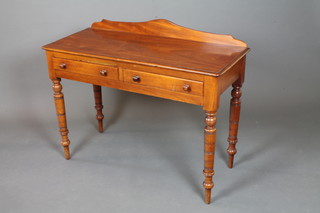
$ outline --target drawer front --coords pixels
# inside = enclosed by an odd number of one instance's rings
[[[59,58],[53,58],[53,67],[54,69],[59,71],[59,73],[74,73],[93,76],[100,76],[101,80],[106,79],[118,80],[118,68],[116,67],[109,66],[90,63],[72,60]]]
[[[157,74],[150,73],[139,71],[124,69],[123,77],[125,82],[134,84],[138,84],[152,87],[164,89],[193,95],[202,96],[203,94],[203,83],[199,81],[195,81],[186,79],[179,78],[166,76]]]

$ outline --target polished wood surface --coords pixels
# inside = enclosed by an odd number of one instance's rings
[[[95,102],[95,108],[97,112],[96,117],[96,118],[98,121],[98,129],[101,134],[103,131],[103,123],[104,115],[102,111],[103,107],[102,100],[102,95],[101,86],[95,85],[93,85],[93,89]]]
[[[236,145],[238,141],[238,131],[240,116],[241,103],[241,99],[242,93],[241,88],[244,81],[245,65],[245,57],[240,61],[238,69],[240,73],[240,77],[232,84],[233,90],[232,88],[231,95],[232,97],[230,101],[230,109],[229,130],[229,134],[228,141],[229,145],[227,150],[228,156],[229,154],[228,162],[228,166],[229,168],[233,168],[234,160],[234,156],[237,152]]]
[[[212,178],[214,174],[214,157],[215,153],[216,131],[216,112],[212,112],[206,111],[206,116],[205,121],[206,125],[204,131],[204,168],[203,173],[205,178],[203,184],[203,186],[205,190],[205,203],[209,204],[211,201],[211,189],[212,189],[214,185],[212,179]]]
[[[233,38],[232,36],[228,35],[217,34],[204,32],[183,27],[164,19],[160,19],[143,22],[119,22],[107,20],[104,19],[100,22],[96,22],[92,24],[91,28],[94,29],[107,30],[111,31],[126,32],[145,35],[158,36],[169,38],[174,38],[186,40],[196,41],[208,43],[215,43],[220,44],[240,46],[247,47],[247,44],[244,42]]]
[[[73,60],[68,60],[60,58],[53,58],[53,68],[58,72],[78,73],[79,74],[96,76],[101,77],[101,76],[105,77],[101,79],[109,79],[118,80],[118,68],[110,66],[103,65],[91,63],[87,63]]]
[[[230,102],[230,111],[229,132],[229,136],[228,138],[229,146],[227,150],[228,154],[229,154],[228,165],[229,168],[233,168],[234,155],[237,153],[236,146],[236,144],[238,140],[237,136],[238,132],[238,127],[240,116],[240,111],[241,103],[240,99],[241,95],[241,86],[237,84],[233,84],[233,89],[231,93],[232,97],[231,101]]]
[[[162,75],[143,72],[132,70],[124,70],[124,81],[128,83],[144,85],[163,89],[168,90],[170,90],[183,93],[196,95],[198,96],[202,96],[203,94],[203,84],[202,82],[190,80]]]
[[[214,159],[216,136],[216,116],[219,106],[221,94],[233,84],[233,88],[230,109],[229,146],[227,151],[229,155],[229,167],[233,167],[233,159],[235,154],[240,113],[240,105],[241,89],[244,79],[246,55],[249,49],[245,43],[230,36],[203,32],[185,28],[162,19],[145,22],[116,22],[104,20],[93,23],[91,27],[42,47],[46,50],[49,76],[53,83],[55,101],[61,136],[66,159],[70,159],[68,133],[63,95],[60,80],[62,78],[88,83],[93,85],[99,132],[103,132],[103,119],[101,86],[184,102],[202,106],[205,112],[204,145],[204,179],[203,186],[205,190],[205,203],[209,204],[211,200],[211,191],[214,185],[213,181],[214,169]]]
[[[58,118],[59,129],[61,137],[61,145],[63,145],[65,158],[68,160],[70,159],[70,154],[69,147],[70,141],[68,137],[68,133],[69,133],[67,126],[66,113],[64,101],[64,96],[62,92],[62,86],[60,82],[62,80],[59,78],[54,78],[56,79],[52,79],[53,84],[52,88],[54,92],[54,99],[56,110],[57,120]]]
[[[139,64],[149,65],[181,70],[186,70],[199,73],[216,76],[220,75],[229,68],[228,66],[239,59],[239,56],[245,55],[249,49],[246,46],[233,44],[239,42],[233,42],[222,44],[212,38],[211,42],[204,42],[166,37],[140,34],[129,32],[89,28],[47,45],[42,48],[62,52],[109,59],[126,62],[132,62]],[[234,39],[230,41],[238,41]]]

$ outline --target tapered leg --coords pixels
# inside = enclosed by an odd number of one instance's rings
[[[96,117],[97,121],[98,119],[98,124],[99,132],[103,133],[103,120],[104,116],[102,112],[103,107],[102,102],[101,86],[95,85],[93,85],[94,94],[95,102],[95,108],[97,112]]]
[[[66,117],[64,100],[64,96],[62,92],[62,86],[60,83],[61,79],[59,78],[54,78],[56,79],[52,79],[53,85],[52,87],[54,92],[54,99],[56,110],[57,117],[60,130],[61,140],[62,147],[63,145],[65,158],[68,160],[70,159],[70,155],[69,148],[70,141],[68,137],[68,133]]]
[[[241,84],[236,83],[232,85],[233,89],[231,93],[232,97],[231,101],[230,102],[230,112],[229,131],[229,135],[228,139],[229,145],[227,151],[229,155],[228,166],[229,168],[233,168],[234,155],[237,153],[236,144],[238,140],[237,138],[239,121],[240,116],[241,100],[240,101],[241,95]]]
[[[203,184],[203,186],[205,190],[205,203],[210,205],[211,201],[211,189],[212,189],[214,185],[212,179],[212,178],[214,174],[214,158],[215,152],[216,130],[216,112],[212,112],[206,111],[206,116],[205,121],[206,125],[204,131],[204,168],[203,173],[205,178]]]

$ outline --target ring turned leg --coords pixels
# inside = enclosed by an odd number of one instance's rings
[[[229,131],[229,135],[228,139],[229,145],[227,151],[229,155],[228,166],[229,168],[233,168],[234,155],[237,153],[236,144],[238,140],[237,138],[239,121],[240,116],[241,100],[240,101],[241,95],[241,85],[239,84],[233,84],[233,89],[231,93],[232,97],[231,101],[230,102],[230,112]]]
[[[217,113],[213,112],[206,111],[206,116],[205,121],[206,125],[204,131],[204,168],[203,173],[205,178],[203,184],[203,186],[205,190],[205,203],[210,205],[211,201],[211,189],[212,189],[214,185],[212,179],[212,178],[214,174],[214,155],[215,151],[216,131],[216,114]]]
[[[68,137],[68,133],[66,117],[65,109],[64,96],[62,92],[62,86],[60,83],[61,79],[59,78],[54,78],[56,79],[52,79],[53,85],[52,87],[54,92],[54,99],[56,110],[58,122],[60,130],[61,140],[61,145],[63,146],[64,150],[64,155],[67,160],[71,159],[70,158],[69,146],[70,142],[70,141]]]
[[[95,100],[95,108],[97,112],[96,117],[96,118],[98,121],[98,128],[100,133],[104,132],[103,131],[103,120],[104,116],[102,110],[103,108],[102,101],[101,86],[95,85],[93,85],[94,96]]]

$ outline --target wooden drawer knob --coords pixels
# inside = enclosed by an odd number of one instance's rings
[[[183,86],[183,90],[189,92],[191,91],[191,86],[187,84]]]
[[[139,82],[140,81],[140,77],[137,75],[135,76],[131,79],[135,82]]]
[[[107,71],[105,70],[101,70],[100,73],[101,76],[107,76]]]
[[[64,63],[63,63],[58,66],[62,69],[65,69],[67,65]]]

